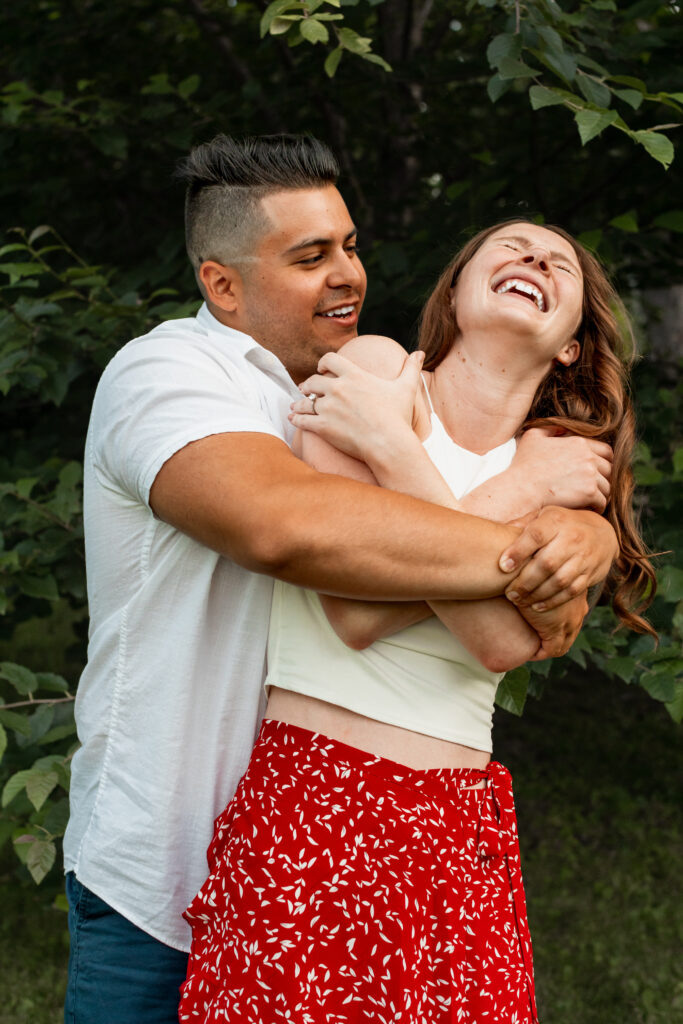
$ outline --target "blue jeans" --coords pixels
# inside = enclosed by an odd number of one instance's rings
[[[66,878],[66,888],[69,905],[69,928],[71,940],[68,983],[65,1007],[65,1024],[178,1024],[179,987],[186,977],[187,954],[172,948],[153,938],[119,914],[77,880],[71,871]]]

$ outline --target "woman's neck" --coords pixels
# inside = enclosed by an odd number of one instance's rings
[[[537,389],[549,368],[531,364],[528,357],[519,357],[523,350],[517,338],[505,347],[478,344],[476,340],[461,336],[445,358],[433,372],[430,393],[435,410],[450,436],[459,444],[471,451],[482,454],[505,442],[517,433],[526,419]]]

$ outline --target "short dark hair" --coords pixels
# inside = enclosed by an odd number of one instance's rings
[[[267,194],[278,191],[326,187],[337,183],[339,166],[332,152],[325,144],[310,136],[284,134],[236,139],[220,133],[209,142],[197,146],[177,166],[176,177],[186,183],[185,218],[186,242],[188,255],[196,273],[204,260],[213,259],[225,264],[249,262],[256,241],[268,228],[269,222],[261,207],[261,199]]]

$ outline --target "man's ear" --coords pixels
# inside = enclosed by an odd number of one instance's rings
[[[557,354],[555,359],[566,367],[572,364],[578,359],[580,352],[580,344],[576,339],[572,339],[569,343],[562,348]]]
[[[215,261],[209,260],[201,264],[198,274],[207,302],[210,303],[228,313],[233,313],[237,311],[242,284],[241,277],[234,267],[223,265]]]

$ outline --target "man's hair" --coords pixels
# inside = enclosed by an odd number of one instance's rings
[[[197,146],[177,167],[176,176],[186,184],[185,225],[187,252],[196,274],[204,260],[215,260],[223,264],[249,263],[258,240],[271,224],[261,206],[261,199],[270,193],[286,190],[318,188],[336,184],[339,174],[337,161],[328,146],[312,137],[286,134],[249,137],[239,140],[220,134],[209,142]]]

